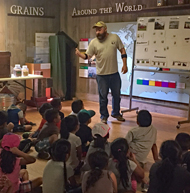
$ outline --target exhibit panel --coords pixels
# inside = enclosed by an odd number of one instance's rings
[[[187,16],[178,16],[156,17],[144,17],[138,18],[137,24],[138,26],[137,32],[136,51],[135,65],[146,66],[151,66],[163,68],[168,68],[188,70],[190,69],[190,57],[189,53],[190,45],[190,16],[186,15]]]

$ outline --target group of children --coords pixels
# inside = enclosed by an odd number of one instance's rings
[[[137,127],[131,129],[124,138],[117,138],[112,143],[108,142],[110,127],[104,123],[96,123],[92,129],[88,126],[91,122],[91,118],[96,114],[93,110],[85,110],[82,100],[77,100],[72,103],[72,113],[66,117],[60,111],[62,107],[60,99],[56,98],[50,103],[45,103],[40,107],[39,111],[42,116],[42,120],[38,129],[34,132],[22,134],[24,138],[28,138],[29,142],[29,148],[33,145],[38,153],[38,158],[50,159],[47,163],[43,173],[43,178],[37,178],[33,180],[29,180],[28,174],[26,169],[21,169],[20,165],[25,165],[36,162],[35,158],[20,150],[19,146],[22,142],[19,136],[9,132],[18,130],[21,124],[23,132],[29,130],[22,121],[25,117],[22,109],[12,105],[10,109],[14,111],[17,116],[18,123],[8,118],[10,113],[8,109],[8,116],[4,112],[0,112],[0,138],[1,142],[0,157],[0,191],[7,193],[24,192],[29,192],[34,188],[39,186],[43,183],[43,193],[59,193],[63,192],[84,193],[117,193],[129,193],[136,192],[137,188],[137,183],[141,183],[143,188],[145,183],[144,176],[144,166],[149,153],[151,150],[155,161],[150,170],[149,193],[179,193],[188,192],[190,187],[190,154],[188,151],[190,147],[190,136],[184,132],[177,135],[175,140],[169,140],[162,143],[159,154],[159,159],[156,142],[157,138],[157,130],[152,124],[152,115],[146,110],[142,110],[138,112],[137,119]],[[81,174],[81,184],[77,183],[75,176]],[[16,120],[13,111],[10,116]]]

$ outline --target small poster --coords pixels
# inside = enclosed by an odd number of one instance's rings
[[[91,78],[96,78],[96,67],[88,67],[88,77]]]
[[[159,21],[159,20],[155,22],[155,30],[164,30],[165,24],[165,22],[163,21]]]
[[[89,78],[88,77],[88,66],[80,66],[79,73],[79,77]]]
[[[170,21],[169,25],[169,29],[178,29],[179,27],[179,21]]]
[[[142,22],[139,22],[138,25],[138,31],[146,31],[147,29],[147,24]]]
[[[88,47],[88,39],[80,39],[79,45],[79,49],[84,50],[86,50]]]
[[[190,22],[185,22],[184,27],[184,29],[190,29]]]

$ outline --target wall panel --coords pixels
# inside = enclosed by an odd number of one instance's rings
[[[60,0],[42,0],[38,1],[30,0],[0,0],[0,50],[7,50],[11,52],[11,65],[14,66],[16,62],[22,65],[26,62],[33,62],[31,57],[27,57],[27,48],[34,48],[35,42],[35,33],[40,32],[45,33],[58,32],[60,29]],[[44,7],[44,12],[46,16],[55,16],[55,18],[50,18],[28,17],[9,16],[6,14],[10,13],[10,9],[11,5],[16,5],[24,7]]]

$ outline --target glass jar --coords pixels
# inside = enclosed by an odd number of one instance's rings
[[[28,76],[29,72],[29,70],[27,66],[28,65],[23,65],[22,68],[22,76]]]
[[[15,66],[13,70],[13,73],[15,77],[19,77],[23,74],[22,73],[21,74],[22,70],[20,66],[20,64],[15,64]]]

